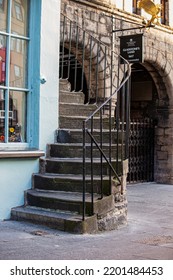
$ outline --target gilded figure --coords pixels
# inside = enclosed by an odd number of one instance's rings
[[[138,8],[143,9],[144,11],[152,16],[150,20],[148,20],[147,25],[147,26],[151,26],[153,24],[159,24],[159,23],[158,19],[160,18],[159,14],[161,11],[161,4],[155,4],[153,1],[149,0],[140,0],[142,1],[138,1]]]

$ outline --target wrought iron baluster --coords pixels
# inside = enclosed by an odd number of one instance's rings
[[[82,57],[82,68],[81,83],[81,91],[83,91],[83,90],[84,84],[83,86],[84,82],[84,70],[85,56],[85,48],[84,44],[85,40],[85,34],[86,34],[84,30],[83,33],[83,42]]]
[[[87,122],[83,121],[83,197],[82,195],[83,203],[83,212],[82,219],[85,220],[86,210],[86,123]]]
[[[72,37],[72,23],[70,20],[70,24],[69,39],[69,44],[68,59],[68,69],[67,74],[68,72],[67,76],[68,80],[70,76],[70,72],[71,58],[71,51]]]
[[[104,90],[103,88],[104,93],[103,96],[105,102],[106,94],[106,74],[107,60],[107,48],[105,45],[105,49],[104,62]]]
[[[64,41],[65,35],[65,30],[66,22],[66,18],[67,17],[63,16],[63,24],[62,39],[62,47],[61,62],[61,77],[63,80],[64,76],[63,78],[64,72],[64,53],[65,39]]]
[[[100,49],[100,42],[98,42],[97,47],[97,52],[96,67],[96,88],[95,92],[96,100],[96,104],[98,101],[98,82],[99,68],[99,63]]]
[[[91,212],[93,215],[94,209],[94,183],[93,176],[94,172],[93,171],[94,167],[93,162],[93,140],[91,137],[90,141],[91,139],[91,147],[90,151],[91,151],[90,155],[91,169]],[[93,131],[94,123],[93,123],[94,121],[93,116],[90,121],[91,129],[91,133],[93,136]]]
[[[126,130],[125,128],[126,133],[125,148],[125,158],[129,158],[129,139],[130,123],[130,94],[131,82],[131,78],[129,78],[127,82],[126,91],[125,100],[126,98],[126,104],[125,109],[126,107],[126,121],[125,119],[126,126]]]
[[[102,108],[100,111],[100,148],[102,151],[103,147],[103,117]],[[100,154],[101,169],[100,171],[101,183],[100,190],[101,194],[101,198],[103,198],[103,156],[101,152]]]
[[[90,44],[89,59],[89,67],[88,82],[88,102],[90,101],[91,95],[91,76],[92,62],[92,47],[93,37],[92,37],[88,40],[90,40]]]
[[[112,105],[111,107],[112,100],[110,100],[109,103],[109,161],[111,165],[112,163]],[[109,168],[109,192],[111,195],[112,179],[111,181],[112,175],[112,171],[110,167]]]
[[[75,42],[76,46],[75,63],[75,67],[74,82],[74,91],[76,91],[77,79],[77,73],[78,59],[78,51],[79,37],[79,28],[77,24],[76,29],[76,44]]]

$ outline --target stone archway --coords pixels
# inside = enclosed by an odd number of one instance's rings
[[[85,41],[79,41],[83,38],[81,35],[76,43],[72,36],[72,38],[61,38],[65,41],[61,41],[60,48],[60,52],[62,55],[60,58],[60,78],[68,79],[72,86],[72,90],[76,91],[80,91],[84,93],[85,97],[85,103],[93,103],[98,102],[105,99],[110,96],[111,89],[112,87],[112,92],[115,88],[114,83],[118,84],[114,79],[112,83],[112,76],[116,78],[116,73],[112,74],[113,73],[111,64],[112,60],[111,52],[108,47],[103,44],[95,38],[88,33],[88,38],[85,34]],[[80,32],[84,32],[83,30]]]
[[[170,89],[171,82],[168,75],[165,74],[161,65],[159,66],[158,64],[145,61],[142,65],[137,67],[137,69],[142,69],[148,78],[144,77],[143,79],[144,83],[141,83],[141,87],[143,94],[148,86],[147,84],[149,80],[152,84],[152,100],[151,97],[151,92],[143,98],[142,102],[143,106],[138,108],[141,115],[152,118],[155,122],[154,155],[154,181],[160,183],[173,183],[173,163],[172,165],[173,153],[173,108],[171,100],[172,99]],[[144,86],[144,90],[142,89],[142,85]],[[148,101],[146,100],[148,97]]]
[[[157,90],[155,86],[154,82],[151,76],[144,66],[140,63],[136,63],[132,65],[131,83],[130,112],[130,122],[131,120],[129,143],[129,173],[127,179],[129,183],[144,182],[149,182],[154,181],[154,143],[155,145],[154,136],[154,128],[157,121],[156,106],[158,98]]]
[[[156,106],[158,98],[158,93],[154,82],[152,77],[149,72],[144,65],[143,65],[139,63],[136,63],[132,65],[131,83],[131,119],[141,119],[150,118],[156,121],[157,123],[156,110]]]

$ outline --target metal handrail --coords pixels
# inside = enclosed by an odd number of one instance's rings
[[[90,141],[90,159],[91,205],[91,215],[94,211],[94,165],[93,154],[94,148],[98,149],[100,165],[100,199],[104,197],[103,184],[103,165],[106,163],[109,182],[109,188],[108,195],[112,194],[112,178],[114,177],[117,182],[121,184],[122,167],[124,159],[127,159],[128,155],[129,118],[129,84],[131,72],[130,64],[122,57],[105,44],[96,38],[65,15],[61,14],[62,18],[61,31],[61,51],[62,55],[61,60],[61,78],[64,78],[64,64],[66,67],[67,79],[70,79],[70,67],[74,66],[74,78],[72,91],[85,91],[85,103],[92,103],[94,101],[97,105],[97,109],[88,117],[83,122],[83,209],[82,219],[85,220],[86,212],[86,174],[88,170],[86,171],[86,140],[88,135]],[[105,130],[108,134],[108,155],[104,152],[103,141],[103,133]],[[99,121],[98,136],[99,140],[96,139],[94,125],[97,117]],[[116,135],[116,155],[113,156],[112,145],[114,136]],[[104,129],[104,121],[105,115],[108,123]],[[81,80],[81,85],[77,87],[77,82],[79,82],[79,76]],[[78,69],[81,65],[81,71],[78,76]],[[84,86],[84,81],[87,85],[87,92]],[[73,62],[71,63],[70,57],[73,57]],[[122,149],[125,145],[125,150]],[[101,105],[98,103],[102,101]]]

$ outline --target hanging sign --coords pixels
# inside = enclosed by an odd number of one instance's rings
[[[120,55],[124,58],[130,63],[136,63],[143,62],[143,34],[133,34],[135,35],[121,36],[120,37]],[[121,63],[123,63],[123,61],[121,58]]]

